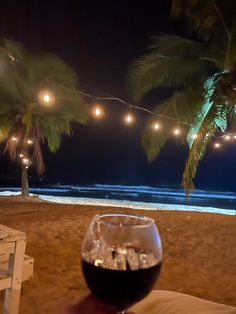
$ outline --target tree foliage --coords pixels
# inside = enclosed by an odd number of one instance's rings
[[[87,107],[84,101],[78,92],[78,83],[77,76],[73,69],[62,60],[53,54],[42,54],[34,55],[25,50],[21,44],[13,41],[4,39],[0,44],[0,143],[6,141],[5,152],[7,152],[12,160],[19,158],[17,154],[20,152],[27,154],[29,149],[27,139],[33,140],[32,151],[32,157],[31,161],[36,168],[39,174],[43,174],[45,168],[42,153],[42,145],[46,139],[49,149],[54,153],[60,146],[62,135],[70,135],[72,131],[71,126],[72,122],[86,123],[88,116]],[[50,107],[45,105],[40,97],[41,91],[48,91],[53,98],[53,102]],[[13,136],[17,138],[17,142],[12,140]]]
[[[181,37],[175,35],[163,34],[153,38],[146,54],[138,59],[131,65],[129,73],[129,87],[133,98],[137,103],[150,91],[157,87],[169,86],[175,89],[174,95],[154,108],[154,114],[148,122],[142,137],[143,146],[148,156],[149,161],[153,161],[158,155],[170,136],[171,130],[178,122],[182,120],[181,127],[185,128],[187,136],[185,140],[189,147],[189,152],[184,171],[182,184],[187,194],[194,189],[194,179],[199,163],[206,153],[208,143],[218,132],[228,130],[236,130],[236,121],[234,108],[236,104],[236,24],[235,20],[236,4],[234,0],[221,1],[217,0],[206,1],[202,0],[172,0],[171,16],[175,18],[184,17],[189,26],[195,34],[196,40]],[[153,132],[151,125],[158,117],[163,125],[168,124],[164,132]]]

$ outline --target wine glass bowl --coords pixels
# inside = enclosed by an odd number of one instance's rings
[[[125,309],[144,298],[150,292],[158,277],[160,272],[162,259],[162,249],[160,237],[158,230],[153,219],[144,216],[120,213],[122,214],[106,214],[96,215],[93,219],[88,229],[83,242],[82,251],[82,269],[86,283],[92,292],[103,301],[120,309]]]

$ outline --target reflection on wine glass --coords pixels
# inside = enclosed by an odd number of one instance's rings
[[[95,216],[90,225],[85,236],[82,248],[82,268],[85,280],[89,288],[95,295],[106,303],[114,306],[124,313],[124,310],[145,297],[150,292],[160,273],[162,258],[162,249],[160,236],[154,220],[143,216],[127,214],[103,214]]]

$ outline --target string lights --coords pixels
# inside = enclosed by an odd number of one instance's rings
[[[38,97],[40,104],[45,107],[50,107],[54,104],[55,100],[55,98],[54,94],[50,91],[46,90],[43,90],[39,92]]]
[[[148,109],[142,107],[136,106],[127,102],[120,98],[109,95],[107,97],[95,96],[84,92],[78,91],[78,94],[82,95],[87,97],[98,101],[105,100],[117,101],[129,107],[129,111],[124,117],[123,120],[127,125],[131,125],[135,122],[135,117],[130,111],[132,108],[134,109],[143,111],[154,116],[168,120],[174,121],[177,125],[180,124],[186,125],[192,127],[191,123],[185,122],[186,121],[181,121],[165,115],[159,114]],[[39,98],[40,102],[44,105],[52,105],[55,101],[55,97],[53,93],[49,91],[42,90],[39,94]],[[92,114],[94,118],[99,119],[103,118],[104,114],[104,109],[100,104],[96,104],[92,109]],[[221,138],[225,138],[226,141],[230,141],[232,137],[236,140],[236,134],[231,133],[227,135],[218,136],[211,134],[211,137]],[[152,126],[153,131],[160,131],[160,124],[156,121]],[[174,129],[173,134],[178,137],[182,134],[181,129],[178,127]],[[217,142],[212,145],[216,148],[220,148],[221,144]],[[198,134],[193,134],[193,138],[194,140],[198,138]],[[206,137],[207,139],[210,135],[209,133],[206,133]],[[29,139],[27,144],[32,144]]]
[[[175,134],[173,135],[179,136],[180,134],[180,129],[176,128],[177,129],[174,129],[173,133]]]
[[[133,114],[129,113],[127,113],[124,117],[124,122],[129,125],[130,125],[134,122],[134,118]]]
[[[22,161],[24,165],[28,165],[29,161],[29,159],[27,158],[23,158]]]
[[[78,94],[100,101],[101,100],[106,100],[117,101],[125,105],[130,109],[128,111],[123,117],[124,124],[131,125],[135,122],[135,115],[130,111],[133,109],[143,111],[156,117],[171,121],[176,123],[176,127],[172,130],[172,134],[176,137],[182,136],[182,130],[178,125],[186,125],[189,127],[193,126],[190,123],[173,118],[165,115],[159,114],[148,109],[130,104],[120,98],[111,96],[107,97],[100,97],[92,95],[82,92],[78,92]],[[41,105],[45,107],[51,107],[55,102],[55,95],[51,91],[43,90],[38,94],[38,98]],[[93,117],[96,119],[102,119],[104,116],[104,108],[100,103],[96,103],[92,108],[91,112]],[[205,134],[206,139],[210,136],[219,139],[223,139],[226,141],[230,142],[231,138],[236,140],[236,133],[224,134],[220,136],[208,133]],[[22,164],[28,169],[31,163],[29,158],[27,158],[27,154],[20,153],[19,156]],[[155,132],[163,131],[162,125],[161,125],[158,120],[152,123],[150,127]],[[223,143],[218,141],[211,145],[216,149],[220,149]],[[30,145],[34,144],[32,139],[27,139],[23,142]],[[17,144],[18,144],[18,138],[15,136],[11,136],[11,140]],[[200,136],[196,133],[191,136],[195,140]]]
[[[157,114],[149,110],[144,108],[131,105],[120,99],[115,97],[98,97],[83,93],[80,93],[91,98],[97,99],[114,100],[119,101],[129,106],[129,109],[134,108],[136,109],[145,111],[150,114],[167,119],[168,120],[174,120],[178,124],[180,123],[191,126],[191,124],[173,119],[173,118]],[[102,106],[100,105],[95,105],[92,110],[94,118],[100,118],[102,117],[104,112]],[[124,123],[128,125],[132,125],[133,124],[135,120],[135,116],[129,110],[129,112],[125,114],[123,119]],[[229,141],[233,138],[236,139],[236,134],[231,133],[230,135],[228,134],[219,136],[213,135],[210,136],[218,138],[223,138],[227,141]],[[151,126],[152,130],[155,131],[160,131],[160,126],[159,122],[154,122]],[[173,135],[177,137],[181,135],[181,128],[177,127],[173,130]],[[218,142],[214,143],[213,142],[213,147],[217,149],[221,148],[222,144]],[[196,133],[192,135],[192,136],[194,140],[198,138],[198,134]],[[211,135],[208,133],[206,133],[205,137],[207,138]]]
[[[155,122],[152,127],[154,127],[152,128],[156,131],[160,129],[160,127],[159,123]]]
[[[47,94],[45,94],[43,98],[44,102],[48,103],[49,101],[50,103],[50,96]]]
[[[26,169],[28,169],[31,163],[29,158],[27,156],[27,152],[26,154],[20,153],[19,154],[19,159],[21,164],[25,166]],[[23,141],[23,145],[25,145],[26,145],[26,142],[28,145],[32,145],[33,144],[33,140],[31,139],[27,139]],[[13,136],[10,137],[10,140],[14,142],[18,142],[19,137],[18,139],[17,137],[13,135]],[[15,144],[18,146],[18,143]],[[27,147],[24,146],[25,148]],[[23,149],[24,152],[24,147]]]
[[[220,142],[219,144],[218,142],[214,144],[214,147],[218,149],[219,147],[220,149],[221,144],[220,146]]]
[[[98,104],[97,104],[93,107],[92,112],[93,116],[97,119],[101,119],[103,117],[104,113],[104,111],[102,107]]]

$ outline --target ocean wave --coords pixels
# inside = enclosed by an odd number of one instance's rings
[[[115,185],[100,184],[96,184],[92,186],[58,186],[58,191],[65,187],[70,188],[71,191],[76,191],[85,193],[88,192],[104,191],[117,192],[127,195],[127,193],[137,193],[151,195],[155,196],[156,195],[162,195],[167,196],[180,197],[185,198],[185,193],[182,189],[163,188],[159,188],[147,186],[137,186]],[[190,199],[198,198],[215,199],[229,199],[236,200],[236,193],[227,191],[228,192],[213,191],[209,191],[198,189],[191,193]]]
[[[53,185],[30,188],[30,193],[41,195],[71,197],[75,197],[75,199],[88,198],[114,200],[121,201],[129,201],[129,200],[154,204],[177,204],[180,206],[202,206],[236,210],[236,193],[231,192],[207,191],[200,189],[191,194],[190,198],[186,200],[184,191],[179,189],[167,188],[159,187],[137,186],[107,185],[97,184],[95,185],[86,186],[66,185]],[[9,188],[0,188],[0,191],[19,193],[20,189],[15,187]]]
[[[210,207],[192,206],[171,204],[151,203],[139,202],[129,201],[125,201],[106,199],[84,198],[62,197],[57,197],[41,195],[40,198],[45,200],[58,203],[71,204],[89,205],[100,206],[106,206],[119,207],[147,210],[166,210],[189,211],[205,212],[212,213],[217,213],[229,215],[236,215],[236,212],[233,210]]]

